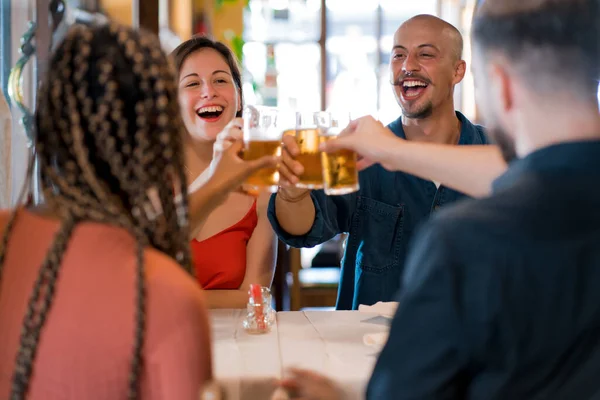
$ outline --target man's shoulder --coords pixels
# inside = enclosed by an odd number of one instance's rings
[[[474,134],[475,132],[474,138],[474,142],[478,142],[473,144],[491,144],[491,142],[483,126],[478,124],[471,124],[473,128]]]
[[[444,208],[432,216],[429,221],[432,225],[440,228],[452,235],[468,230],[482,229],[488,227],[497,227],[513,215],[514,208],[518,206],[518,202],[511,190],[496,194],[489,197],[476,199],[466,198]]]
[[[480,145],[483,144],[490,144],[490,141],[483,126],[472,122],[466,116],[460,112],[456,111],[456,114],[463,127],[467,126],[467,130],[471,132],[471,136],[468,144]]]
[[[435,237],[436,245],[445,257],[465,267],[472,266],[478,268],[485,266],[495,269],[499,264],[510,263],[512,258],[516,256],[515,249],[526,251],[531,238],[544,234],[539,222],[547,219],[539,209],[536,192],[522,185],[516,185],[515,187],[496,193],[489,197],[480,199],[463,199],[436,212],[423,226],[422,236]]]
[[[397,136],[403,138],[405,138],[403,126],[402,121],[402,116],[400,116],[395,120],[386,125],[386,127],[390,130]]]
[[[412,241],[405,274],[405,284],[418,282],[428,276],[439,274],[461,276],[465,281],[465,287],[478,280],[487,282],[499,271],[499,263],[504,263],[506,249],[513,238],[514,226],[511,222],[506,223],[507,210],[503,208],[501,199],[491,197],[484,199],[465,199],[448,206],[438,211],[419,227]]]

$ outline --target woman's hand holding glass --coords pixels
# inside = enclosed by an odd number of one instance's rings
[[[210,176],[206,184],[212,184],[225,193],[238,189],[250,176],[260,169],[269,168],[274,168],[279,161],[278,157],[268,155],[254,160],[246,161],[239,157],[244,146],[241,136],[241,118],[236,118],[220,133],[215,144],[213,159],[210,166]]]
[[[213,158],[209,168],[211,175],[218,163],[224,151],[225,151],[233,144],[237,141],[243,141],[243,134],[242,130],[243,126],[243,119],[238,117],[229,122],[223,130],[217,136],[213,148]]]

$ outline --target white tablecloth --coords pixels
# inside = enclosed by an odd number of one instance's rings
[[[330,377],[344,390],[347,399],[363,399],[365,388],[376,360],[377,350],[364,344],[363,340],[364,334],[383,332],[387,332],[389,328],[386,320],[376,315],[353,311],[323,311],[283,312],[277,313],[277,322],[270,333],[261,335],[250,335],[242,328],[242,322],[245,317],[245,310],[213,310],[211,314],[213,331],[213,360],[215,377],[225,388],[228,400],[254,400],[269,399],[276,387],[276,381],[282,377],[288,367],[298,367],[314,370]]]

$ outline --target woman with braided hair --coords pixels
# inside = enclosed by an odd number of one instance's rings
[[[267,217],[269,193],[261,193],[257,198],[236,190],[229,194],[226,200],[204,220],[200,222],[195,219],[195,209],[190,209],[190,230],[194,269],[201,286],[206,290],[205,294],[209,308],[244,308],[248,300],[248,285],[255,283],[270,287],[275,269],[277,240]],[[241,137],[243,97],[241,75],[235,57],[226,45],[203,36],[196,36],[180,44],[172,54],[178,75],[178,93],[183,119],[187,133],[184,140],[186,155],[185,166],[187,176],[193,187],[205,178],[215,157],[230,145],[231,141]]]
[[[0,399],[23,399],[195,399],[211,375],[209,328],[203,294],[193,278],[189,245],[188,200],[181,132],[183,127],[178,106],[176,80],[155,36],[113,24],[92,28],[74,25],[54,53],[46,80],[39,93],[36,120],[37,134],[36,145],[46,205],[42,208],[19,208],[12,212],[0,212]],[[237,142],[220,155],[207,182],[188,199],[198,217],[211,211],[252,172],[277,162],[269,158],[247,163],[236,156],[242,145]]]

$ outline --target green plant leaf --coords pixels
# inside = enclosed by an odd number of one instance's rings
[[[236,35],[232,38],[231,43],[232,50],[241,64],[242,61],[243,55],[243,47],[245,43],[245,42],[241,36]]]

